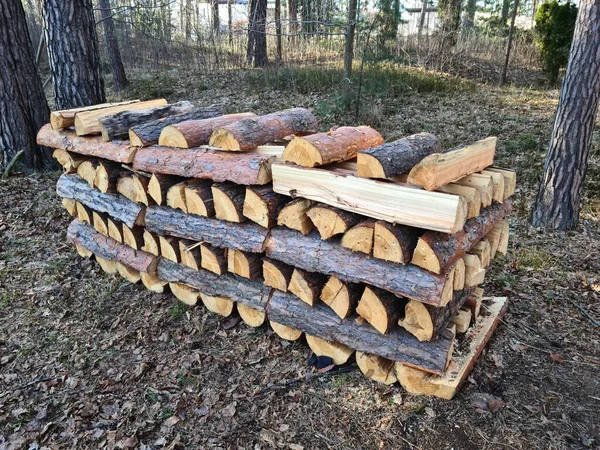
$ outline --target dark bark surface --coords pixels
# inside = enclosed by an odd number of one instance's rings
[[[119,90],[127,86],[128,82],[123,65],[117,37],[115,33],[115,29],[109,0],[98,0],[98,5],[101,12],[101,17],[107,48],[108,56],[114,83],[115,89]]]
[[[567,230],[576,228],[579,220],[581,193],[588,165],[588,160],[600,94],[600,1],[585,0],[580,3],[568,67],[563,83],[552,135],[546,159],[543,178],[539,188],[532,214],[532,222],[533,226]]]
[[[57,193],[60,197],[73,199],[96,211],[106,213],[113,218],[122,222],[131,228],[135,225],[143,225],[144,211],[144,207],[133,202],[120,195],[103,193],[96,189],[91,188],[88,183],[76,174],[70,175],[62,174],[57,183]]]
[[[239,224],[201,216],[186,214],[178,210],[166,207],[149,207],[146,212],[146,226],[148,230],[163,235],[169,235],[209,243],[218,247],[228,248],[255,253],[259,253],[263,251],[268,232],[269,231],[253,223]]]
[[[266,27],[267,7],[267,0],[250,0],[250,16],[248,22],[248,39],[247,56],[248,64],[252,64],[255,67],[264,67],[268,63],[267,52]]]
[[[105,102],[104,84],[102,76],[95,22],[91,0],[45,0],[43,6],[44,28],[55,95],[55,107],[59,109],[66,109],[81,106],[87,106]]]
[[[435,305],[442,303],[442,293],[447,282],[452,284],[452,280],[447,281],[445,276],[440,276],[413,265],[401,265],[373,258],[369,258],[359,252],[354,252],[341,246],[338,242],[321,240],[318,234],[314,233],[305,236],[294,230],[283,228],[273,228],[266,244],[266,256],[309,271],[332,275],[342,280],[356,283],[363,282],[388,291],[400,296],[405,296],[416,300]]]
[[[281,210],[291,199],[284,195],[276,193],[272,190],[272,184],[261,186],[247,186],[247,190],[244,208],[244,215],[250,219],[268,228],[274,227],[277,223],[277,218]],[[250,197],[247,192],[251,191],[256,197]],[[265,216],[259,216],[256,214],[259,210]]]
[[[352,68],[354,52],[354,38],[356,26],[356,22],[358,2],[357,0],[349,0],[348,6],[344,54],[344,78],[349,80],[352,72]]]
[[[0,0],[0,161],[0,166],[6,167],[20,150],[24,150],[23,161],[26,166],[32,168],[42,168],[51,164],[51,150],[37,146],[35,137],[38,131],[47,121],[50,114],[35,61],[22,2],[11,0]]]

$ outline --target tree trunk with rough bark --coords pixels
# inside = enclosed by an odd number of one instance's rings
[[[218,0],[211,0],[212,23],[212,24],[214,36],[218,36],[220,32],[220,24],[219,9],[219,5]]]
[[[347,20],[345,40],[344,59],[344,79],[348,79],[351,76],[352,70],[354,47],[354,38],[356,26],[357,8],[357,0],[350,0],[348,5]]]
[[[515,23],[519,5],[519,0],[515,0],[512,15],[508,38],[506,54],[501,80],[501,85],[506,84],[507,78],[507,72],[510,59],[510,56],[513,38],[514,33]]]
[[[532,226],[568,230],[576,228],[579,220],[581,192],[588,164],[588,159],[600,93],[600,2],[592,0],[584,0],[580,2],[569,62],[563,83],[553,131],[546,160],[543,178],[539,188],[532,214]]]
[[[275,15],[276,37],[276,58],[278,62],[282,62],[282,38],[281,33],[282,35],[281,18],[281,0],[275,0]]]
[[[447,51],[456,44],[457,36],[460,23],[461,4],[461,0],[440,0],[438,6],[438,14],[441,24],[441,37],[442,51]]]
[[[248,37],[247,58],[248,64],[251,64],[255,67],[264,67],[268,62],[267,51],[266,28],[267,4],[267,0],[251,0],[250,11],[250,15],[248,25]]]
[[[115,89],[119,90],[127,86],[128,82],[122,61],[118,41],[115,32],[114,22],[112,18],[112,12],[109,0],[98,0],[98,4],[101,12],[102,23],[106,41],[108,56],[111,68]]]
[[[43,9],[44,27],[55,96],[55,107],[59,109],[66,109],[81,106],[87,106],[105,102],[104,84],[102,76],[98,47],[98,42],[91,0],[45,0]]]
[[[39,129],[48,121],[49,110],[37,69],[27,27],[25,13],[21,2],[12,0],[0,0],[0,162],[0,166],[6,167],[19,151],[24,150],[24,165],[31,168],[42,168],[51,164],[51,151],[37,145],[36,136]]]

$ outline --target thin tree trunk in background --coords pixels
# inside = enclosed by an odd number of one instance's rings
[[[281,11],[281,0],[275,0],[275,14],[276,36],[276,58],[278,62],[282,62],[282,42]]]
[[[249,0],[249,9],[248,28],[247,51],[247,61],[248,65],[252,65],[254,58],[255,51],[256,21],[256,12],[258,0]]]
[[[266,66],[268,62],[267,51],[266,28],[267,6],[267,0],[256,0],[257,5],[256,7],[255,24],[254,51],[254,67],[262,67]]]
[[[182,36],[185,34],[185,11],[184,0],[180,0],[179,3],[179,18],[180,32]]]
[[[185,11],[185,40],[188,45],[191,41],[192,21],[192,10],[193,12],[192,4],[191,0],[186,0]]]
[[[474,22],[476,10],[476,0],[467,0],[465,13],[464,17],[463,26],[466,29],[472,29],[474,25]]]
[[[101,16],[107,47],[107,51],[115,88],[116,90],[120,90],[128,85],[128,81],[125,72],[121,57],[119,46],[115,32],[114,23],[112,17],[112,12],[109,0],[98,0],[98,4],[101,10]]]
[[[460,25],[461,5],[461,0],[440,0],[438,4],[438,15],[441,22],[442,44],[442,51],[447,50],[455,45],[456,43],[458,31]]]
[[[563,83],[553,131],[546,159],[543,176],[532,212],[532,226],[565,230],[576,229],[579,219],[581,193],[588,165],[588,160],[600,94],[600,6],[600,2],[593,0],[582,0],[579,4],[579,10],[572,43],[569,62]]]
[[[354,38],[356,25],[357,9],[357,0],[349,0],[348,6],[346,31],[344,57],[344,79],[349,79],[352,73],[352,69],[354,50]]]
[[[104,84],[102,76],[98,47],[98,42],[91,0],[45,0],[43,9],[44,15],[44,26],[50,66],[54,88],[56,109],[66,109],[81,106],[87,106],[105,102]]]
[[[218,0],[211,0],[212,18],[213,32],[215,36],[218,36],[220,32],[220,28],[219,7]]]
[[[232,46],[233,42],[233,36],[232,7],[233,0],[228,0],[227,4],[228,8],[228,33],[229,45]]]
[[[536,0],[532,0],[532,7],[531,24],[531,28],[533,29],[535,25],[535,19],[536,13],[537,1]]]
[[[510,0],[502,0],[501,17],[501,22],[504,26],[505,25],[508,18],[508,16],[510,5]]]
[[[51,154],[49,149],[39,147],[36,142],[37,132],[48,120],[50,114],[34,58],[33,50],[28,32],[25,13],[21,2],[12,0],[0,0],[0,161],[0,166],[6,167],[19,151],[24,150],[24,165],[30,168],[42,168],[51,166]]]
[[[423,0],[422,5],[422,7],[419,19],[418,27],[417,40],[418,44],[420,44],[423,30],[427,13],[427,8],[428,0]]]
[[[288,0],[288,14],[289,18],[288,29],[289,34],[293,35],[297,34],[298,30],[298,9],[297,0]]]
[[[501,80],[501,85],[505,85],[507,80],[507,71],[509,63],[514,31],[515,23],[519,4],[519,0],[515,0],[514,5],[509,32],[507,46],[506,54]]]

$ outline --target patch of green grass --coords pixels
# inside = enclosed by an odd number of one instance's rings
[[[187,310],[187,306],[181,302],[177,301],[170,307],[168,311],[171,318],[176,321],[181,319],[183,317]]]
[[[158,417],[159,420],[164,420],[174,415],[174,409],[171,407],[166,407],[159,412]]]
[[[342,387],[350,381],[350,377],[347,375],[338,375],[340,376],[336,376],[333,380],[333,387],[337,389],[338,388]]]
[[[503,286],[507,288],[511,288],[517,285],[518,281],[518,280],[517,276],[512,274],[506,273],[507,274],[502,273],[495,276],[496,280],[503,284]]]
[[[177,384],[182,387],[190,385],[194,382],[194,378],[186,375],[180,371],[177,372],[176,378]]]
[[[515,255],[515,266],[521,269],[544,270],[548,269],[558,264],[559,259],[546,248],[523,248]]]
[[[130,85],[128,88],[128,97],[132,98],[149,99],[167,97],[171,95],[176,91],[177,79],[165,73],[153,74],[151,76],[138,78],[134,79],[130,79]]]
[[[9,306],[9,298],[10,298],[8,294],[4,294],[0,295],[0,311],[1,311]]]
[[[149,389],[144,395],[146,399],[150,404],[154,404],[160,401],[160,396],[158,392]]]

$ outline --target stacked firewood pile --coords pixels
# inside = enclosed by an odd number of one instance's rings
[[[316,355],[330,358],[334,364],[346,364],[353,355],[365,377],[388,384],[398,381],[409,391],[451,398],[479,356],[505,310],[506,298],[484,298],[480,286],[494,256],[507,252],[510,197],[515,191],[516,177],[513,171],[493,167],[496,139],[490,138],[454,149],[443,149],[437,137],[424,132],[385,144],[379,132],[367,126],[343,127],[317,134],[317,121],[308,109],[295,108],[261,116],[250,113],[225,115],[215,107],[196,107],[187,101],[169,105],[162,100],[101,105],[51,113],[51,122],[39,131],[38,144],[56,149],[53,155],[65,169],[56,187],[65,209],[75,218],[68,228],[68,237],[82,257],[94,257],[105,272],[116,273],[157,293],[169,290],[185,304],[203,303],[208,310],[227,317],[237,311],[246,324],[255,327],[268,323],[281,338],[294,341],[303,337]]]

